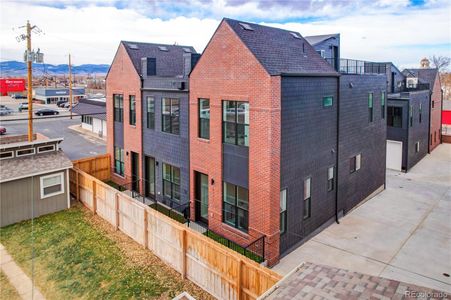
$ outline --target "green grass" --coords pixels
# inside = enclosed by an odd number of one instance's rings
[[[109,237],[108,233],[93,225],[93,221],[88,218],[95,218],[86,212],[84,208],[77,206],[68,210],[34,219],[34,230],[31,221],[23,222],[0,229],[0,241],[27,274],[31,275],[31,266],[32,248],[34,257],[34,277],[37,285],[47,299],[132,299],[155,298],[172,298],[184,290],[187,284],[171,269],[154,257],[150,265],[144,266],[132,263],[124,253],[117,241]],[[155,257],[150,252],[133,243],[131,247],[136,247],[135,252],[144,251],[140,255],[149,255]]]
[[[105,181],[106,184],[122,192],[122,191],[126,190],[118,184],[113,181],[109,180],[110,181]]]
[[[21,298],[17,292],[17,290],[10,284],[9,280],[5,274],[1,271],[0,272],[0,299],[17,300],[21,299]]]

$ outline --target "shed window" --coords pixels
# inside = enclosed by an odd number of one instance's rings
[[[38,153],[43,153],[48,152],[55,151],[55,145],[54,144],[50,145],[42,146],[38,147]]]
[[[35,148],[27,148],[29,149],[16,150],[16,157],[32,155],[35,154]]]
[[[87,124],[92,125],[93,121],[93,120],[92,116],[82,115],[81,117],[82,123],[86,123]]]
[[[1,152],[0,155],[0,159],[5,159],[12,158],[14,157],[14,153],[13,151],[9,151],[7,152]]]
[[[40,177],[40,187],[41,199],[53,196],[64,193],[64,173],[62,172],[60,173],[54,174]]]

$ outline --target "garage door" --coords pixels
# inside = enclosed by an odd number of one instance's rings
[[[395,170],[400,171],[401,171],[402,165],[402,142],[397,141],[387,140],[387,148],[386,146],[387,151],[386,160],[387,158],[386,167],[386,168]]]

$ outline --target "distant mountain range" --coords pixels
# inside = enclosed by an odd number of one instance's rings
[[[0,76],[23,76],[27,74],[27,67],[24,62],[14,61],[2,61],[0,64]],[[59,75],[68,74],[68,65],[66,64],[55,65],[49,64],[33,64],[33,75]],[[104,64],[84,64],[77,66],[72,66],[72,73],[77,75],[78,74],[82,75],[83,74],[107,74],[110,65]]]

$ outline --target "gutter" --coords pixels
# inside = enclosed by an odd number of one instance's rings
[[[334,72],[326,72],[324,73],[285,73],[275,74],[271,74],[271,76],[275,76],[294,77],[340,77],[341,75],[340,73]]]

